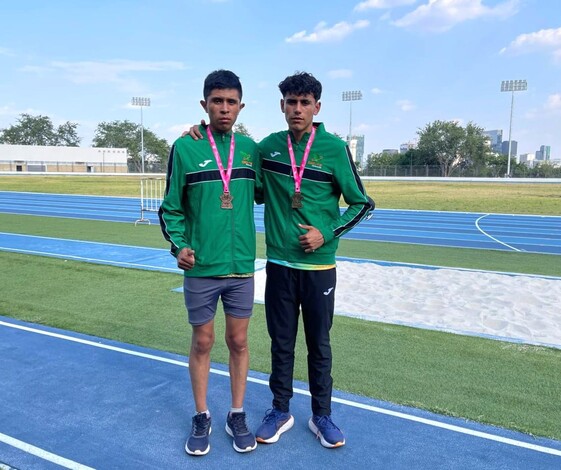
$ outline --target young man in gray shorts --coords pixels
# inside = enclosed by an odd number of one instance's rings
[[[189,137],[176,140],[170,154],[165,195],[159,213],[160,223],[164,236],[171,244],[171,253],[176,257],[178,267],[184,270],[184,294],[192,335],[189,359],[189,369],[196,412],[192,420],[192,430],[185,446],[186,452],[191,455],[204,455],[210,451],[211,416],[206,402],[210,365],[210,353],[215,340],[214,320],[218,299],[221,298],[226,316],[226,341],[230,355],[229,362],[232,397],[231,408],[226,419],[226,431],[233,439],[233,448],[239,452],[249,452],[256,448],[255,438],[248,428],[243,407],[249,363],[247,332],[253,306],[254,292],[255,230],[253,212],[256,171],[254,165],[258,162],[256,145],[250,138],[232,133],[232,128],[242,107],[242,88],[238,77],[230,71],[219,70],[209,74],[205,80],[201,105],[209,116],[210,126],[201,129],[204,138],[195,142]]]

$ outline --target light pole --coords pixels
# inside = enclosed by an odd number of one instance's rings
[[[357,101],[362,99],[362,92],[358,90],[356,91],[346,91],[342,92],[342,101],[350,101],[350,112],[349,129],[348,142],[350,146],[350,144],[352,133],[352,101]]]
[[[509,130],[509,141],[507,161],[507,177],[510,177],[510,170],[511,150],[512,142],[511,138],[512,124],[513,115],[514,97],[514,91],[523,91],[527,90],[527,80],[508,80],[501,82],[501,92],[512,92],[511,105],[510,119]]]
[[[131,103],[134,106],[140,106],[141,114],[141,158],[142,172],[144,175],[145,169],[145,154],[144,150],[143,127],[143,107],[150,107],[150,98],[138,97],[133,97]]]

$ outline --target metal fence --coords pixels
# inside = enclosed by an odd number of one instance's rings
[[[383,166],[372,166],[359,170],[360,176],[385,177],[443,177],[442,168],[438,165],[387,165]],[[539,166],[532,168],[522,165],[516,165],[511,168],[511,177],[516,178],[557,178],[561,177],[561,167],[550,165]],[[474,177],[497,178],[506,176],[506,166],[504,167],[456,168],[451,172],[450,177]]]

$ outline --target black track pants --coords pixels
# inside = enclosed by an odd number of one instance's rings
[[[266,267],[267,277],[265,293],[265,305],[268,330],[271,340],[272,371],[269,382],[273,397],[273,407],[285,412],[289,411],[289,402],[293,395],[293,375],[296,341],[300,308],[301,307],[305,335],[308,353],[308,377],[310,386],[312,413],[318,415],[331,415],[332,376],[331,378],[332,358],[330,342],[330,330],[333,322],[334,304],[334,296],[336,284],[336,269],[311,271],[294,269],[268,262]]]

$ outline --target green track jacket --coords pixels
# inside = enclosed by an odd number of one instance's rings
[[[293,263],[324,265],[334,264],[339,237],[348,232],[369,215],[374,208],[373,204],[366,194],[346,143],[336,136],[327,132],[321,122],[316,128],[316,134],[304,171],[301,189],[303,197],[303,207],[299,209],[292,209],[291,198],[294,191],[294,182],[287,144],[288,130],[272,134],[259,143],[260,159],[263,180],[262,196],[258,197],[258,202],[265,202],[265,218],[267,258],[281,260]],[[305,253],[300,246],[298,237],[306,232],[298,224],[310,225],[320,230],[324,238],[325,244],[312,253]],[[306,134],[298,144],[292,140],[296,163],[299,168],[310,133]],[[341,194],[348,205],[347,209],[342,215],[338,206]]]
[[[164,236],[171,244],[171,252],[175,257],[185,247],[195,250],[195,267],[184,274],[189,277],[209,277],[253,273],[256,250],[255,224],[253,212],[256,171],[255,166],[258,162],[257,145],[250,139],[242,135],[235,134],[235,153],[229,190],[233,197],[233,209],[222,209],[220,196],[223,192],[223,183],[204,128],[199,127],[204,139],[195,141],[188,136],[176,140],[171,150],[168,166],[165,195],[159,211],[160,224]],[[231,134],[213,133],[224,168],[227,168]]]

